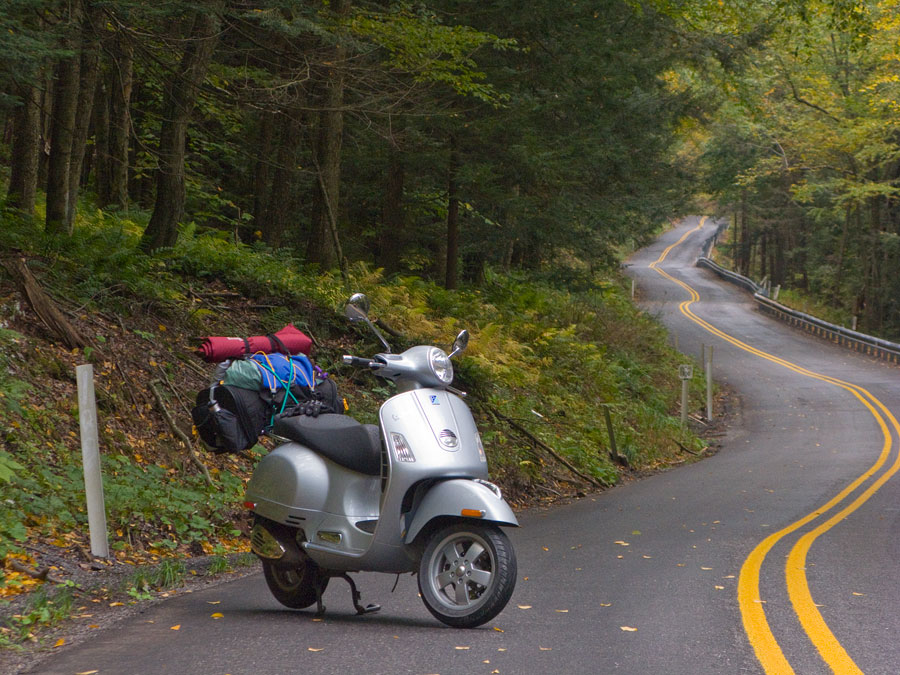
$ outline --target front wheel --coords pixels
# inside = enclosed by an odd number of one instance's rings
[[[317,599],[315,586],[318,573],[318,566],[310,560],[298,567],[286,569],[277,567],[270,562],[262,560],[264,576],[268,586],[273,595],[282,605],[294,609],[303,609],[315,603]],[[328,580],[326,577],[322,582],[322,592],[324,590]]]
[[[439,529],[429,537],[419,568],[418,584],[421,595],[428,610],[441,622],[457,628],[469,628],[478,626],[490,620],[502,611],[512,595],[516,581],[517,565],[514,551],[508,538],[498,527],[486,524],[462,522]]]

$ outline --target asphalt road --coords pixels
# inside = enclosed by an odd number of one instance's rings
[[[700,344],[713,344],[716,377],[740,394],[740,412],[716,456],[556,508],[521,514],[521,528],[510,532],[518,557],[520,578],[510,605],[495,620],[476,630],[455,630],[436,623],[418,599],[415,578],[403,576],[392,593],[393,577],[358,574],[364,602],[381,602],[381,613],[355,617],[346,584],[335,579],[324,596],[328,611],[321,621],[309,611],[285,611],[270,595],[260,574],[165,601],[76,646],[63,648],[29,672],[47,675],[85,673],[231,675],[358,673],[465,674],[624,673],[653,674],[861,672],[886,675],[900,673],[900,584],[897,580],[900,502],[895,479],[898,439],[889,410],[900,411],[900,370],[800,333],[756,312],[748,295],[692,264],[712,226],[690,218],[630,261],[642,304],[670,327],[684,351],[699,356]]]

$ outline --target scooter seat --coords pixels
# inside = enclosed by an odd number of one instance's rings
[[[381,474],[381,438],[378,426],[369,424],[365,425],[350,417],[340,414],[321,414],[317,417],[299,415],[284,417],[276,416],[273,427],[273,432],[303,445],[344,467],[361,473],[376,476]]]

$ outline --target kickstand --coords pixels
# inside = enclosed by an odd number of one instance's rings
[[[364,606],[361,603],[361,595],[351,577],[345,573],[336,575],[348,582],[351,588],[352,597],[352,601],[358,615],[377,612],[381,609],[380,605],[372,603]]]
[[[322,596],[323,594],[325,584],[330,577],[331,576],[318,570],[315,582],[316,601],[317,607],[316,614],[317,618],[325,614],[326,608],[323,602]]]

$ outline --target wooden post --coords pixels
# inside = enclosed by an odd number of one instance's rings
[[[104,558],[109,557],[107,529],[99,451],[98,425],[92,364],[76,366],[79,415],[84,476],[88,518],[92,555]]]

